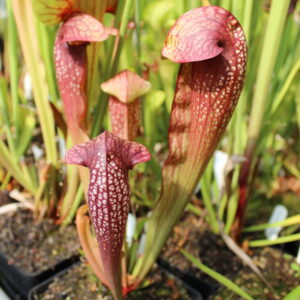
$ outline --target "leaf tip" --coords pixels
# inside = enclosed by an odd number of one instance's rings
[[[129,103],[150,91],[151,87],[151,83],[145,80],[134,72],[129,70],[123,70],[116,75],[112,78],[101,84],[101,89],[105,92],[114,96],[118,99],[123,103]]]
[[[162,51],[162,55],[175,62],[182,63],[199,61],[209,59],[215,57],[224,51],[224,34],[226,31],[228,24],[228,18],[233,15],[229,12],[221,7],[213,6],[205,6],[193,9],[187,12],[178,19],[169,32]]]
[[[86,167],[88,167],[87,154],[87,143],[90,143],[88,142],[86,143],[79,144],[75,146],[74,146],[68,150],[64,158],[64,163],[67,164],[71,164],[80,165]]]

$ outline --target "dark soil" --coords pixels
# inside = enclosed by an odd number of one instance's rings
[[[280,300],[291,290],[300,284],[300,276],[292,269],[291,265],[295,259],[287,256],[280,250],[273,248],[255,249],[252,254],[253,261],[261,270],[276,292],[272,291],[261,282],[227,247],[219,236],[211,233],[202,219],[190,213],[186,213],[179,224],[175,228],[173,234],[168,240],[160,258],[185,273],[197,279],[203,279],[219,289],[216,296],[209,298],[215,300],[222,300],[229,299],[236,300],[240,298],[195,267],[179,251],[183,249],[200,259],[206,265],[230,279],[250,294],[254,299],[267,300]],[[18,266],[27,272],[38,272],[56,264],[62,260],[78,254],[79,247],[75,227],[58,228],[51,220],[45,220],[35,225],[32,213],[27,210],[20,210],[9,215],[1,216],[0,221],[0,251],[9,257],[10,262]],[[98,300],[112,300],[110,293],[98,280],[84,261],[73,267],[52,282],[46,290],[42,289],[34,296],[33,300],[52,300],[56,299],[81,300],[93,299]],[[157,299],[165,300],[169,299],[188,300],[194,299],[183,286],[182,282],[166,273],[160,267],[155,266],[147,278],[145,286],[131,293],[126,299],[131,300],[142,299],[146,300]]]
[[[30,210],[20,209],[20,210],[1,216],[0,221],[0,252],[8,259],[9,263],[16,266],[26,273],[38,273],[49,268],[53,267],[58,263],[75,255],[78,255],[80,248],[75,226],[60,227],[56,226],[52,220],[43,219],[40,223],[35,223],[33,214]]]
[[[79,263],[72,267],[65,273],[60,276],[56,277],[48,286],[42,286],[35,291],[32,296],[32,300],[46,300],[73,299],[90,300],[88,299],[102,300],[107,299],[111,300],[111,297],[105,297],[101,296],[100,292],[103,289],[100,282],[98,280],[93,274],[92,270],[84,263]]]
[[[293,257],[285,255],[277,249],[271,248],[265,248],[258,251],[253,257],[253,261],[260,269],[267,280],[272,286],[274,288],[275,292],[266,287],[258,277],[246,267],[238,273],[234,281],[239,287],[241,287],[250,295],[255,299],[266,300],[281,300],[293,289],[300,285],[300,276],[290,267],[295,260]],[[239,300],[242,298],[227,289],[223,288],[217,296],[212,298],[214,300],[223,300],[228,299],[235,300]]]
[[[172,265],[177,266],[183,271],[194,275],[195,277],[200,278],[213,284],[214,285],[219,285],[216,281],[195,267],[181,254],[180,250],[183,249],[201,260],[204,264],[218,272],[225,275],[230,279],[235,277],[237,273],[243,266],[238,257],[234,255],[232,251],[229,250],[221,238],[209,231],[205,222],[201,219],[192,214],[187,213],[179,224],[175,226],[173,235],[168,240],[165,247],[162,256],[165,259]]]
[[[127,300],[139,300],[143,299],[148,300],[192,300],[196,299],[186,290],[181,281],[166,273],[160,268],[156,265],[155,265],[152,270],[149,274],[146,279],[147,285],[143,288],[137,290],[128,295]]]
[[[263,274],[275,291],[272,291],[246,266],[229,250],[220,237],[209,232],[204,222],[194,215],[186,214],[180,224],[175,227],[174,233],[167,242],[162,257],[186,273],[191,274],[197,278],[201,278],[219,287],[218,296],[212,296],[208,299],[219,300],[223,300],[227,299],[234,300],[238,300],[243,299],[227,289],[195,267],[181,254],[180,250],[183,249],[200,259],[204,264],[227,277],[250,294],[254,299],[265,300],[280,300],[294,288],[300,285],[300,276],[291,267],[292,263],[295,263],[295,257],[286,254],[277,248],[258,248],[252,251],[251,256],[255,264],[259,267]]]
[[[99,281],[85,262],[81,262],[70,269],[63,275],[55,278],[53,282],[49,284],[46,290],[41,288],[34,293],[32,300],[58,300],[62,299],[75,300],[113,300],[113,299],[109,292]],[[192,300],[193,298],[189,297],[186,290],[182,287],[178,281],[167,275],[159,269],[156,266],[150,275],[146,286],[133,292],[127,296],[126,300],[172,300]]]
[[[8,192],[4,191],[5,192],[0,191],[0,206],[5,205],[11,203],[11,201],[9,197]]]

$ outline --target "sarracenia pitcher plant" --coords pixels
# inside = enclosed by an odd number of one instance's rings
[[[100,267],[96,273],[99,272],[101,277],[111,290],[116,299],[122,298],[121,279],[121,264],[122,248],[127,218],[129,210],[130,192],[128,181],[128,170],[138,163],[147,161],[151,158],[148,150],[142,145],[132,142],[123,140],[108,132],[105,132],[96,138],[88,142],[77,145],[70,149],[66,155],[65,162],[71,164],[75,164],[88,167],[90,171],[90,181],[88,193],[88,199],[89,213],[96,235],[100,251],[101,261]]]
[[[60,116],[60,110],[56,107],[55,102],[51,104],[55,111],[54,115],[58,115],[61,120],[65,121],[67,130],[63,130],[65,139],[66,134],[71,137],[71,143],[76,144],[89,140],[92,123],[95,121],[88,112],[92,107],[101,105],[98,100],[100,92],[99,86],[100,82],[100,70],[101,42],[105,41],[110,35],[117,36],[118,30],[114,28],[104,26],[102,22],[104,14],[106,11],[113,12],[117,6],[117,1],[113,0],[97,1],[93,0],[83,1],[76,0],[72,1],[67,0],[63,1],[51,0],[34,0],[32,4],[35,13],[39,20],[47,25],[59,25],[54,44],[54,63],[57,83],[63,105],[63,116]],[[66,190],[66,197],[60,201],[59,210],[59,218],[58,222],[69,222],[78,206],[72,204],[74,198],[81,199],[83,193],[79,187],[78,173],[79,173],[83,188],[87,193],[88,181],[88,173],[80,167],[78,172],[73,167],[67,166],[67,177],[68,187]],[[62,122],[57,122],[60,128]]]
[[[177,80],[176,89],[172,107],[168,139],[169,145],[169,155],[164,165],[162,173],[162,191],[148,223],[146,248],[144,254],[134,270],[134,276],[142,279],[150,269],[172,229],[181,216],[223,133],[231,117],[243,87],[247,54],[247,46],[243,31],[238,21],[231,13],[219,7],[206,6],[191,10],[179,18],[168,34],[162,54],[166,57],[181,64]]]
[[[137,286],[151,268],[171,230],[182,214],[190,198],[232,115],[244,83],[247,48],[244,33],[239,23],[233,15],[224,9],[212,5],[191,10],[179,18],[168,34],[162,54],[166,57],[181,64],[177,80],[176,90],[171,113],[168,142],[169,142],[169,155],[163,166],[162,192],[148,222],[146,246],[143,255],[139,258],[131,275],[131,288]],[[90,142],[78,145],[70,149],[66,157],[66,163],[73,163],[89,167],[91,176],[88,196],[89,212],[93,223],[100,249],[101,262],[98,266],[103,280],[111,289],[116,299],[121,299],[121,253],[129,200],[129,192],[127,172],[134,164],[150,159],[149,153],[143,146],[130,142],[126,142],[106,132]],[[130,288],[123,285],[123,295]]]

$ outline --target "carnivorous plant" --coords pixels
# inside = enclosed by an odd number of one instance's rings
[[[151,87],[150,83],[133,72],[129,70],[124,70],[117,74],[114,78],[110,79],[102,84],[101,87],[103,91],[111,95],[109,99],[109,109],[111,121],[112,131],[114,134],[124,139],[131,140],[133,141],[139,133],[141,124],[141,101],[140,97],[149,91]]]
[[[140,282],[150,269],[172,229],[182,214],[191,196],[231,117],[243,86],[247,52],[247,47],[243,31],[239,23],[233,15],[224,9],[212,5],[191,10],[180,17],[170,31],[163,49],[163,56],[181,64],[177,80],[176,90],[171,113],[169,132],[169,155],[163,166],[162,192],[149,221],[147,232],[147,240],[145,252],[137,263],[134,270],[135,286]],[[89,200],[90,212],[98,240],[105,272],[115,272],[115,278],[108,276],[108,283],[116,298],[121,297],[121,283],[120,266],[116,266],[120,261],[121,242],[119,233],[115,233],[116,243],[119,255],[115,261],[113,252],[107,253],[105,249],[107,241],[111,239],[111,234],[115,229],[114,218],[108,211],[114,211],[113,202],[106,202],[107,191],[95,187],[103,181],[109,183],[104,187],[110,189],[115,183],[114,197],[124,197],[123,202],[128,204],[129,198],[124,196],[119,186],[124,183],[124,178],[119,182],[94,169],[98,162],[98,168],[109,166],[111,158],[108,153],[98,161],[98,156],[101,151],[93,149],[98,142],[92,140],[90,148],[86,144],[72,148],[66,158],[67,162],[76,163],[91,167],[91,181],[89,191]],[[120,214],[124,213],[122,204],[116,208]],[[123,238],[125,227],[123,221],[120,225]],[[108,223],[103,227],[102,221],[105,216]],[[99,222],[94,218],[100,214],[101,218]],[[107,140],[113,137],[106,133]],[[147,154],[141,161],[148,160]],[[111,226],[107,232],[106,225]],[[113,176],[107,170],[108,176]],[[96,200],[100,201],[95,205]]]
[[[172,107],[168,139],[169,145],[169,154],[162,171],[162,191],[149,221],[147,232],[147,241],[144,254],[134,270],[134,275],[142,279],[150,269],[172,229],[182,214],[221,137],[231,117],[243,87],[247,55],[247,46],[243,30],[237,19],[229,12],[222,8],[214,6],[205,6],[191,10],[179,18],[168,34],[162,54],[173,61],[181,64],[177,79],[176,89]]]
[[[75,164],[88,167],[90,171],[90,181],[88,193],[88,198],[89,214],[91,218],[96,235],[100,251],[102,266],[102,272],[105,279],[116,299],[122,299],[121,278],[121,252],[124,239],[125,228],[129,210],[130,194],[130,190],[128,182],[128,171],[138,163],[150,160],[150,153],[143,145],[128,141],[123,140],[106,131],[96,138],[88,142],[81,144],[75,146],[68,151],[64,162],[71,164]]]
[[[169,154],[162,171],[162,191],[148,222],[146,247],[143,254],[137,261],[131,277],[131,285],[135,288],[151,268],[171,230],[182,214],[204,170],[227,126],[238,100],[244,81],[247,52],[247,48],[244,33],[237,19],[225,9],[214,6],[207,6],[191,10],[179,18],[169,33],[162,52],[164,56],[181,65],[178,75],[175,94],[171,113],[168,139],[169,147]],[[129,197],[128,172],[137,162],[144,162],[150,159],[149,152],[144,146],[118,138],[105,131],[95,139],[75,146],[68,151],[65,162],[90,168],[90,182],[88,192],[89,213],[95,230],[100,252],[100,261],[96,267],[98,276],[107,284],[116,299],[122,299],[122,279],[121,268],[122,248],[127,217],[129,210]],[[85,101],[82,93],[85,89],[85,69],[81,66],[86,65],[85,47],[88,41],[100,41],[106,39],[110,33],[116,34],[113,29],[108,29],[88,15],[75,13],[67,16],[57,36],[55,52],[58,81],[64,102],[67,122],[75,143],[82,142],[85,138],[77,139],[78,132],[85,132]],[[113,80],[122,81],[125,74],[132,79],[134,75],[125,71],[102,85],[103,90],[115,96],[120,95]],[[125,96],[131,100],[137,98],[150,88],[144,81],[140,81],[143,87],[142,92],[136,93],[136,86],[129,86],[125,90],[132,91]],[[97,256],[90,245],[87,249],[94,263]],[[75,68],[74,80],[69,81],[66,88],[65,84],[70,73]],[[78,210],[78,221],[84,221],[84,210]],[[136,126],[134,134],[120,135],[126,138],[133,139],[136,134]],[[123,294],[128,290],[123,279]],[[88,239],[82,230],[81,240]],[[129,79],[127,85],[134,84]],[[112,119],[115,113],[112,109]],[[89,30],[89,26],[96,30]],[[74,107],[74,103],[80,104]]]

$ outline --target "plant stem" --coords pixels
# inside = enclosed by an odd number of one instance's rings
[[[14,178],[24,187],[30,192],[34,195],[35,195],[36,191],[34,186],[31,181],[30,183],[28,180],[24,175],[21,169],[17,163],[16,162],[14,158],[12,158],[11,154],[5,145],[1,140],[0,143],[0,154],[1,152],[0,159],[0,164],[5,167],[5,169],[9,171]]]
[[[268,228],[279,227],[284,227],[299,224],[300,222],[300,214],[293,216],[288,218],[283,221],[272,223],[262,224],[251,226],[248,227],[243,230],[243,232],[251,232],[260,231],[264,230]]]
[[[8,15],[8,36],[9,58],[10,84],[11,89],[12,107],[12,122],[15,128],[14,128],[16,133],[16,137],[18,137],[20,128],[19,107],[18,92],[18,64],[17,66],[18,59],[17,48],[18,50],[17,43],[17,33],[15,21],[10,0],[6,0]]]
[[[57,90],[56,83],[55,73],[53,65],[53,59],[52,55],[53,51],[53,46],[50,41],[46,26],[38,21],[36,23],[36,27],[38,34],[38,36],[39,44],[45,65],[46,74],[47,78],[47,82],[49,87],[50,97],[52,102],[57,103],[58,98],[58,94]]]
[[[183,250],[181,250],[181,251],[185,257],[189,260],[197,267],[203,272],[205,273],[231,290],[240,296],[247,300],[254,300],[251,296],[244,291],[238,286],[230,280],[228,279],[224,276],[210,268],[205,265],[199,260],[187,252]]]
[[[80,184],[78,189],[74,200],[72,205],[68,213],[68,214],[63,222],[63,226],[64,224],[65,226],[71,223],[75,216],[78,208],[83,197],[84,193],[83,189],[82,184]]]
[[[258,240],[250,241],[249,244],[250,247],[264,247],[266,246],[279,244],[291,242],[300,240],[300,233],[296,234],[293,234],[288,236],[278,237],[277,239],[273,240]]]
[[[271,110],[269,114],[272,116],[275,113],[282,102],[296,76],[298,73],[300,69],[300,59],[298,59],[298,60],[289,73],[280,91],[279,91],[272,104]]]

